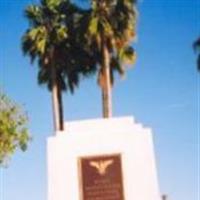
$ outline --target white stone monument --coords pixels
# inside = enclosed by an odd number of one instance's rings
[[[140,124],[135,122],[132,117],[120,117],[122,118],[99,119],[79,121],[68,122],[64,125],[66,131],[58,133],[48,139],[48,200],[161,200],[157,178],[157,174],[152,136],[152,132],[150,128],[145,128]]]

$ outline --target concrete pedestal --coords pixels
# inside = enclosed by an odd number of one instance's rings
[[[121,117],[123,118],[100,119],[89,120],[69,122],[65,123],[65,132],[58,132],[55,136],[48,138],[48,147],[47,151],[48,155],[48,200],[81,200],[80,177],[78,162],[80,157],[96,156],[117,154],[121,154],[121,159],[123,178],[124,200],[161,200],[157,178],[157,172],[155,162],[154,150],[153,146],[151,129],[145,128],[140,124],[135,122],[132,117]]]

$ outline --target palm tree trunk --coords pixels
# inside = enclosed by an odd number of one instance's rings
[[[103,41],[102,45],[103,61],[103,68],[102,70],[104,83],[102,89],[102,94],[103,112],[103,116],[104,118],[108,118],[112,117],[112,95],[111,88],[110,71],[110,63],[109,52],[107,47],[104,41]]]
[[[51,69],[52,86],[52,106],[53,114],[54,128],[55,132],[60,130],[59,121],[60,123],[59,107],[58,91],[58,86],[56,80],[56,75],[54,66],[52,66]]]
[[[63,109],[62,94],[61,89],[59,83],[58,85],[57,96],[58,100],[59,112],[59,130],[63,131],[64,129],[64,122]]]
[[[61,89],[58,78],[57,72],[55,68],[54,62],[52,58],[53,58],[54,51],[52,48],[50,52],[51,67],[51,71],[52,89],[52,108],[53,112],[54,130],[55,132],[59,131],[63,131],[64,129],[63,112],[62,96]]]
[[[55,67],[52,67],[52,75],[51,73],[52,79],[52,105],[53,116],[54,126],[54,131],[58,131],[59,129],[59,108],[58,104],[59,105],[58,97],[57,93],[58,95],[58,88],[56,82],[55,74],[54,70],[55,71],[53,68]]]

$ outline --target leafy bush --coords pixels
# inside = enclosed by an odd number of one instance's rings
[[[28,143],[30,140],[29,131],[28,133],[27,124],[28,120],[27,116],[19,105],[12,101],[4,94],[0,91],[0,165],[2,165],[7,164],[9,160],[13,154],[17,149],[22,149],[20,150],[25,151],[27,148]]]

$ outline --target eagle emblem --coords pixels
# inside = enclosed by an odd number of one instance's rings
[[[103,176],[104,175],[105,175],[107,170],[109,166],[113,164],[113,160],[109,159],[111,160],[106,160],[94,161],[90,161],[90,163],[89,163],[91,167],[93,167],[97,170],[99,174]]]

